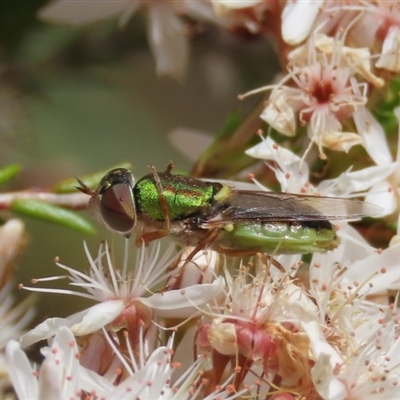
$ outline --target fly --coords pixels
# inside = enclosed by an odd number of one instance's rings
[[[335,229],[330,220],[352,220],[379,214],[381,208],[358,200],[271,192],[244,190],[237,190],[229,185],[217,182],[210,182],[171,173],[172,163],[165,172],[159,173],[151,166],[152,173],[145,176],[135,183],[132,173],[128,170],[121,168],[113,169],[103,177],[94,192],[80,181],[80,190],[91,196],[89,204],[108,228],[129,237],[134,229],[137,233],[137,244],[150,242],[170,234],[179,244],[196,247],[193,254],[204,248],[210,248],[224,254],[238,256],[252,255],[258,252],[284,254],[323,252],[337,248],[339,241]]]

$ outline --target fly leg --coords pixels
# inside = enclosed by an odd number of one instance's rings
[[[169,290],[180,288],[180,284],[185,268],[193,259],[196,255],[198,253],[205,248],[215,240],[220,232],[220,229],[215,228],[209,231],[205,237],[199,242],[189,254],[184,261],[183,265],[180,267],[178,272],[174,275],[170,279],[162,290],[163,292]],[[196,267],[198,266],[194,263]]]
[[[265,256],[266,260],[272,265],[276,268],[282,273],[285,274],[286,272],[286,271],[282,265],[281,263],[280,263],[271,256],[265,253],[263,253],[263,256]]]
[[[175,165],[173,161],[170,161],[168,165],[167,166],[165,173],[170,173],[172,169],[173,169]],[[152,171],[154,175],[154,171],[152,169]],[[153,167],[149,167],[152,168],[154,169],[154,165]]]
[[[165,224],[161,229],[153,231],[143,233],[138,237],[136,241],[136,245],[140,246],[143,240],[146,245],[155,240],[166,236],[170,233],[171,225],[168,206],[166,198],[163,192],[161,181],[154,166],[152,165],[148,165],[154,177],[154,179],[157,189],[160,201],[160,204]],[[171,161],[167,167],[167,172],[171,171],[174,165]]]

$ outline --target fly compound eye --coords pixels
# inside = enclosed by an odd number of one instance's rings
[[[126,235],[132,230],[135,225],[136,219],[135,203],[132,190],[134,185],[134,180],[132,174],[128,170],[120,168],[110,171],[101,181],[98,188],[98,209],[103,221],[110,229]]]

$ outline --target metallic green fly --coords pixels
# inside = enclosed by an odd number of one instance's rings
[[[132,173],[128,170],[121,168],[113,169],[103,177],[95,191],[88,188],[80,181],[80,190],[91,196],[89,204],[108,228],[129,237],[134,229],[137,233],[137,243],[148,243],[163,236],[170,235],[183,245],[196,247],[193,254],[204,248],[210,248],[224,254],[238,256],[252,255],[258,252],[284,254],[323,252],[338,247],[339,241],[335,229],[329,220],[352,220],[379,214],[379,207],[360,201],[338,198],[300,195],[271,192],[244,190],[236,190],[227,184],[201,180],[171,173],[172,163],[165,172],[159,173],[151,166],[152,172],[135,183]]]

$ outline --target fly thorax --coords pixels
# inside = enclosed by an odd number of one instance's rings
[[[204,213],[216,202],[215,197],[224,185],[201,181],[197,179],[179,175],[175,175],[167,173],[161,173],[157,175],[160,185],[157,185],[156,181],[153,175],[149,174],[136,183],[134,190],[134,195],[138,212],[145,218],[161,221],[165,221],[168,216],[171,222],[184,219],[192,215]],[[162,202],[166,205],[166,211],[163,209]],[[168,215],[165,215],[167,211]]]

